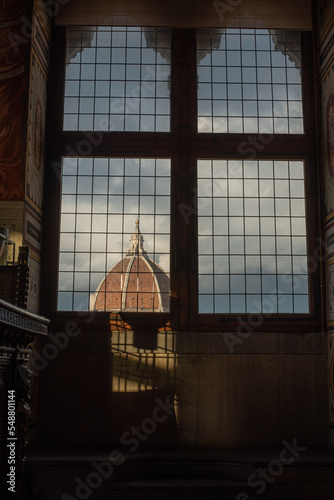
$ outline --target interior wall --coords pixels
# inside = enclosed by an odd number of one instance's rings
[[[322,197],[324,201],[324,217],[323,221],[326,250],[326,278],[328,350],[328,387],[329,395],[330,443],[334,449],[334,245],[334,118],[334,48],[333,44],[334,30],[334,0],[328,1],[317,1],[316,10],[317,17],[315,27],[316,42],[318,51],[318,76],[320,123],[320,148],[321,154],[320,158],[322,173]]]
[[[24,135],[20,131],[26,130],[25,117],[25,103],[28,74],[26,65],[27,47],[15,47],[15,37],[19,35],[22,28],[22,17],[27,11],[27,0],[6,3],[2,2],[0,6],[0,17],[1,23],[0,38],[1,46],[0,81],[0,99],[2,104],[0,114],[0,179],[1,183],[0,194],[0,201],[24,201],[24,159],[22,152],[24,145]]]
[[[30,247],[29,285],[28,308],[31,312],[39,313],[40,307],[40,287],[42,240],[43,208],[44,175],[45,161],[45,139],[46,123],[47,89],[49,77],[50,41],[51,33],[51,19],[44,3],[39,0],[33,0],[32,22],[26,30],[31,34],[29,60],[29,89],[27,111],[27,127],[25,161],[25,206],[24,221],[23,244]]]
[[[143,430],[144,439],[139,439],[138,450],[149,446],[252,447],[279,446],[283,440],[295,440],[305,446],[326,446],[328,435],[326,353],[323,335],[306,335],[302,346],[294,333],[288,342],[286,334],[262,334],[263,352],[252,352],[254,345],[252,339],[246,339],[243,348],[247,354],[240,349],[232,354],[221,333],[206,333],[210,340],[204,345],[198,334],[189,332],[170,332],[143,334],[143,338],[153,335],[156,349],[143,348],[132,332],[91,333],[81,333],[70,339],[66,346],[40,370],[40,428],[44,444],[59,446],[94,444],[133,447],[133,426]],[[148,422],[160,402],[170,407],[165,420],[157,423],[151,434]],[[272,342],[273,335],[283,335],[280,343],[286,346],[286,353],[277,351]],[[53,351],[44,343],[45,353]],[[161,404],[160,418],[165,414]]]
[[[18,248],[23,245],[30,247],[28,310],[35,313],[39,313],[41,247],[42,243],[42,214],[45,150],[45,133],[49,52],[51,28],[51,19],[44,3],[39,0],[13,0],[0,3],[0,51],[1,55],[0,70],[0,100],[2,104],[0,112],[0,225],[9,229],[9,237],[16,243],[16,261],[18,254]]]
[[[16,258],[19,245],[22,245],[24,204],[24,155],[25,147],[24,134],[26,130],[26,105],[28,76],[29,72],[27,66],[28,48],[25,44],[19,48],[15,46],[15,37],[19,34],[23,25],[22,16],[27,12],[27,1],[23,0],[20,2],[0,3],[0,19],[1,23],[0,36],[0,100],[1,104],[0,113],[0,226],[7,228],[9,232],[9,238],[16,243]],[[13,262],[13,245],[8,246],[8,261]],[[6,251],[0,261],[1,266],[6,264]]]
[[[188,332],[160,333],[156,339],[157,348],[145,349],[131,333],[113,334],[103,330],[64,337],[69,343],[57,344],[54,329],[40,347],[40,355],[36,357],[33,374],[35,387],[39,386],[39,415],[32,424],[39,426],[40,443],[54,446],[74,444],[107,444],[112,443],[135,446],[129,442],[133,426],[147,429],[138,441],[140,446],[160,445],[219,446],[234,447],[280,445],[283,439],[295,439],[306,446],[327,444],[328,428],[328,393],[330,398],[331,441],[334,446],[334,305],[334,254],[332,250],[334,225],[333,127],[334,101],[334,50],[331,40],[334,32],[333,1],[319,1],[317,37],[319,64],[319,89],[321,109],[321,136],[325,210],[324,222],[328,253],[327,268],[328,302],[327,306],[329,359],[320,333],[300,335],[274,333],[275,341],[271,335],[246,339],[236,352],[230,354],[221,333],[199,335]],[[0,150],[1,203],[20,203],[19,212],[8,209],[15,219],[14,226],[22,228],[24,242],[32,248],[33,259],[31,310],[38,310],[39,267],[41,237],[45,115],[47,71],[50,35],[42,13],[36,10],[32,19],[30,9],[31,2],[13,1],[3,3],[0,8],[1,21],[9,25],[8,31],[1,29],[1,47],[7,46],[9,56],[2,59],[0,71],[0,91],[2,106],[0,117],[0,132],[2,139]],[[22,36],[25,23],[32,21],[30,33],[20,45],[20,50],[17,54],[7,35],[13,33]],[[147,419],[153,419],[157,428],[150,433],[150,423]]]
[[[328,442],[328,369],[330,374],[330,391],[333,391],[333,378],[334,332],[327,335],[332,356],[327,360],[326,337],[320,331],[313,334],[274,333],[254,334],[237,345],[232,353],[222,333],[163,332],[158,334],[142,332],[141,336],[157,346],[149,349],[131,332],[111,333],[101,329],[64,336],[64,344],[57,344],[57,332],[63,335],[68,325],[51,328],[51,336],[43,341],[35,370],[39,385],[40,418],[38,423],[41,444],[55,446],[99,444],[121,445],[139,449],[149,446],[208,446],[243,447],[281,445],[282,441],[296,439],[298,444],[306,446],[326,446]],[[332,243],[331,230],[334,211],[331,172],[332,160],[328,160],[328,131],[332,130],[325,119],[333,89],[333,70],[331,64],[327,65],[327,55],[333,53],[329,42],[334,23],[328,24],[329,17],[323,2],[318,2],[317,7],[324,7],[324,14],[317,14],[322,26],[330,26],[319,34],[317,54],[321,63],[319,80],[322,108],[322,135],[324,175],[324,192],[326,211],[324,218],[327,240]],[[334,314],[328,304],[328,329],[334,328]],[[328,259],[327,276],[330,298],[331,294],[331,261]],[[331,402],[331,420],[334,424],[334,406]],[[153,419],[159,415],[160,421]],[[140,437],[133,432],[141,432]]]

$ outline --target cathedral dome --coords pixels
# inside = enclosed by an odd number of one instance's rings
[[[148,257],[143,245],[144,239],[139,228],[139,222],[137,219],[135,230],[131,236],[130,243],[130,247],[126,254],[125,258],[119,262],[112,268],[101,282],[96,291],[91,297],[91,310],[102,311],[112,311],[116,312],[120,311],[131,312],[167,312],[169,309],[169,283],[170,279],[167,273],[156,263]]]

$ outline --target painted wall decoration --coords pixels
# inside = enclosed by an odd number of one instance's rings
[[[331,69],[325,79],[321,87],[322,127],[322,158],[324,182],[324,198],[326,214],[327,215],[334,211],[334,69]]]
[[[324,196],[326,215],[330,214],[334,209],[334,51],[333,47],[334,31],[334,17],[329,17],[334,15],[334,2],[322,1],[318,3],[318,11],[320,24],[318,28],[319,34],[319,71],[320,93],[321,125],[322,139],[321,143],[324,184]]]
[[[24,200],[24,161],[22,153],[24,145],[23,132],[25,128],[25,93],[27,85],[24,63],[27,55],[28,44],[15,44],[20,36],[24,21],[24,15],[27,4],[26,0],[0,0],[0,22],[4,27],[0,31],[0,47],[1,51],[0,74],[0,100],[1,104],[0,111],[0,200]]]
[[[38,313],[39,309],[41,266],[42,220],[43,187],[44,183],[45,153],[46,111],[48,74],[50,50],[51,20],[41,0],[35,0],[32,24],[32,30],[30,72],[27,143],[26,167],[25,202],[24,231],[24,243],[30,247],[30,251],[28,307],[30,311]]]
[[[328,168],[332,177],[334,176],[334,90],[330,95],[327,104],[326,114],[327,134],[327,154]]]
[[[47,89],[49,56],[50,50],[50,20],[42,8],[43,4],[39,1],[35,1],[34,6],[34,13],[32,27],[32,47],[30,81],[29,110],[27,148],[26,196],[27,201],[32,204],[37,211],[41,213],[43,196],[44,169],[45,153],[45,136]]]
[[[40,286],[40,264],[33,259],[30,259],[29,264],[29,284],[27,304],[27,309],[30,311],[38,314],[39,310]]]
[[[50,55],[51,22],[51,18],[48,14],[48,10],[40,0],[35,0],[34,5],[33,30],[32,43],[33,47],[36,53],[38,58],[42,65],[44,72],[47,73],[48,71]]]
[[[316,3],[317,9],[317,19],[319,70],[318,79],[319,83],[321,122],[321,158],[323,178],[323,187],[325,216],[324,225],[327,251],[326,274],[326,297],[328,341],[329,409],[330,421],[329,440],[330,446],[334,449],[334,351],[334,234],[334,48],[333,44],[334,34],[334,2],[330,0],[320,0]]]
[[[0,211],[1,217],[0,221],[2,226],[9,229],[9,238],[15,242],[15,261],[17,259],[19,248],[22,244],[23,227],[24,201],[0,201]],[[11,263],[13,259],[13,246],[9,244],[8,253],[8,259]],[[3,259],[0,264],[5,264],[4,254]]]
[[[327,266],[328,264],[329,266],[328,261],[334,259],[334,213],[330,213],[325,219],[325,236],[326,250],[326,254]]]
[[[331,425],[334,431],[334,333],[331,333],[328,337],[328,351],[329,355],[328,360],[328,366],[329,388],[329,396],[330,412],[329,416]]]
[[[40,217],[31,209],[26,205],[25,210],[24,238],[24,244],[30,246],[30,257],[39,262],[40,261],[42,238],[42,223]]]
[[[29,201],[33,202],[40,211],[42,207],[43,191],[44,169],[45,147],[45,133],[46,111],[47,85],[47,80],[41,65],[34,52],[32,53],[31,75],[31,82],[29,108],[28,146],[26,186],[26,195]]]
[[[327,291],[327,322],[328,328],[330,328],[334,329],[334,264],[331,264],[327,269],[327,281],[326,285]]]
[[[318,25],[318,29],[321,35],[325,29],[329,19],[334,15],[334,4],[332,0],[317,0],[316,4],[317,12],[316,20]]]

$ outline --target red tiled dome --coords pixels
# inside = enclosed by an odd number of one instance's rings
[[[143,237],[139,229],[139,221],[136,221],[136,226],[135,231],[131,236],[131,244],[125,258],[114,266],[109,272],[100,284],[92,298],[91,303],[91,309],[99,311],[156,312],[164,312],[169,310],[169,277],[165,271],[157,264],[148,257],[146,252],[143,247]]]

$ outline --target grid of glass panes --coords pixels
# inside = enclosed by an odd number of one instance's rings
[[[198,131],[220,133],[254,133],[299,134],[303,133],[303,119],[301,73],[300,33],[293,31],[238,29],[202,29],[197,31],[198,95]]]
[[[162,28],[118,27],[69,27],[67,31],[67,45],[64,112],[63,129],[69,131],[83,130],[120,131],[143,131],[168,132],[170,128],[170,58],[171,30]]]
[[[156,264],[156,272],[169,273],[170,243],[170,159],[81,158],[63,158],[62,170],[61,218],[58,287],[58,310],[87,310],[92,308],[92,299],[99,285],[109,272],[123,259],[130,248],[130,239],[136,228],[136,220],[139,220],[141,233],[144,239],[143,245],[148,257]]]
[[[266,161],[198,160],[198,214],[199,280],[199,313],[309,313],[304,182],[304,163],[300,161]]]

